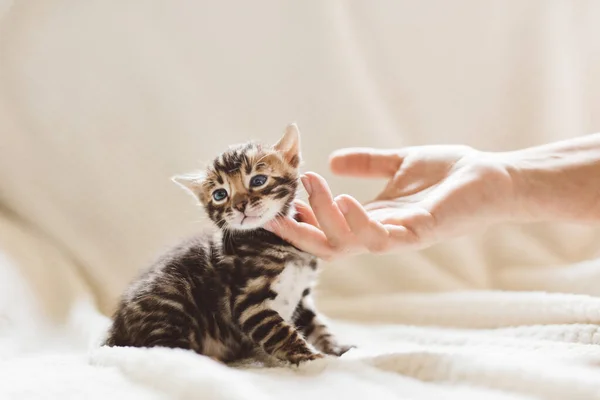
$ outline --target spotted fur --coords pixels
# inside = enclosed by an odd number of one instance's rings
[[[113,318],[106,345],[146,347],[158,346],[188,349],[225,362],[251,357],[272,357],[296,364],[321,357],[325,354],[340,356],[351,347],[339,345],[315,307],[311,295],[317,276],[318,265],[315,257],[296,248],[261,227],[278,216],[294,213],[292,204],[298,188],[299,134],[296,125],[290,125],[281,141],[272,147],[249,143],[234,147],[220,155],[205,171],[175,178],[177,182],[197,197],[217,229],[185,241],[161,257],[127,289]]]

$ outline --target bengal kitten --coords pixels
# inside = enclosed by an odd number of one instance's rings
[[[339,344],[315,309],[310,293],[317,276],[317,260],[315,256],[301,251],[262,227],[274,218],[295,213],[292,204],[297,192],[300,160],[299,132],[296,125],[290,125],[278,143],[271,147],[250,143],[231,148],[219,156],[205,172],[172,178],[196,197],[218,229],[184,242],[162,257],[126,290],[113,319],[106,346],[164,347],[188,349],[224,362],[229,362],[247,358],[271,356],[294,364],[323,357],[323,353],[339,357],[352,347]]]

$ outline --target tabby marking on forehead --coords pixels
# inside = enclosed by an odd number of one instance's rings
[[[276,217],[288,214],[297,191],[299,170],[287,161],[294,160],[294,156],[286,155],[272,148],[267,148],[255,143],[249,143],[231,148],[217,157],[205,173],[205,179],[198,196],[204,206],[209,217],[219,228],[227,230],[251,230],[262,226]],[[252,183],[257,177],[261,180],[259,186]],[[215,192],[220,196],[215,200]],[[294,154],[298,159],[300,154]]]

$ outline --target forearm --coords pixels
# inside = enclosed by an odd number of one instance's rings
[[[555,220],[585,222],[600,222],[600,134],[592,134],[569,140],[502,154],[502,157],[513,180],[515,200],[515,219],[530,221]]]

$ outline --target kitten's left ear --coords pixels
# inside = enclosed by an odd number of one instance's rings
[[[281,152],[284,158],[292,167],[297,168],[300,163],[300,132],[297,125],[294,123],[287,126],[284,135],[273,147],[276,151]]]
[[[190,192],[197,198],[199,197],[205,177],[204,173],[198,172],[186,174],[173,176],[171,180],[186,190]]]

